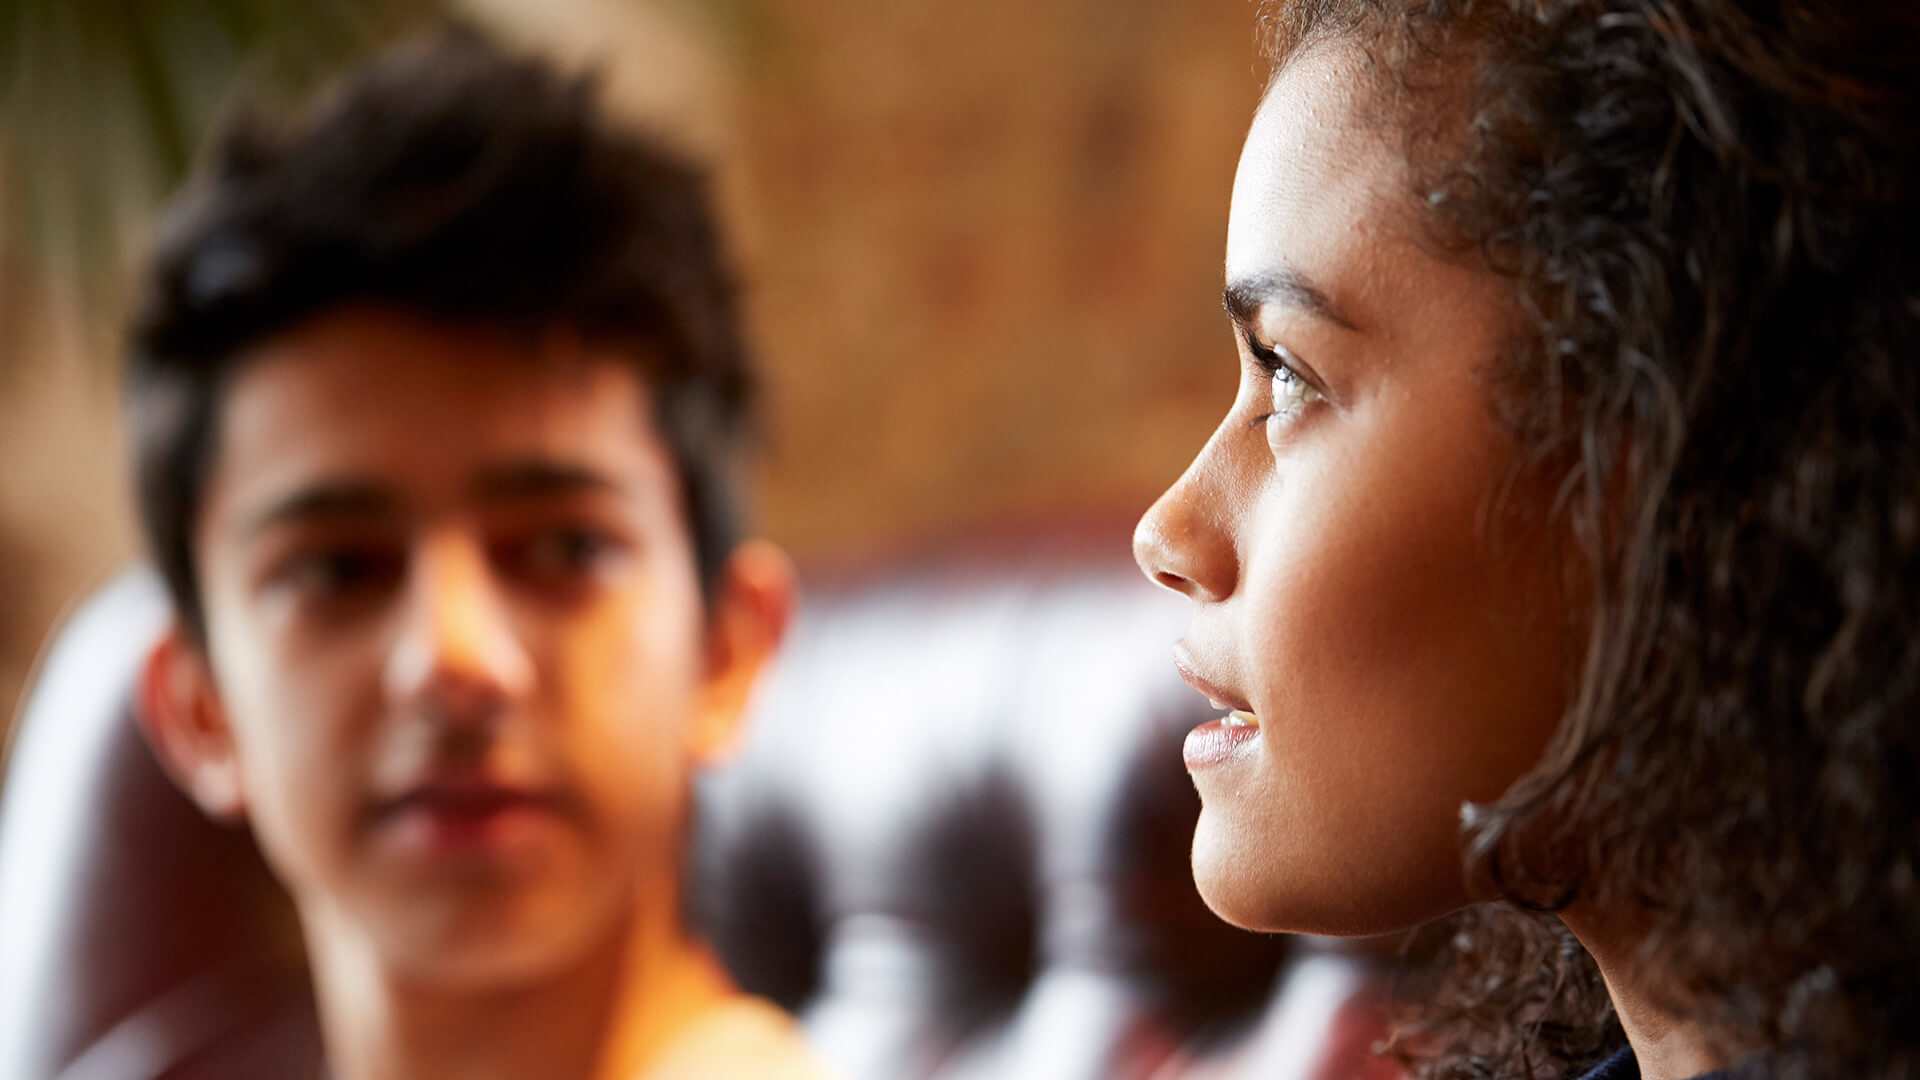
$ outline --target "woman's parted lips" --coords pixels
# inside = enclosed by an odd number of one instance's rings
[[[1234,691],[1224,687],[1200,673],[1190,648],[1184,640],[1174,647],[1174,665],[1183,680],[1204,696],[1215,706],[1251,714],[1254,710],[1244,697]]]

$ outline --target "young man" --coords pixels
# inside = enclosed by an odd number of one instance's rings
[[[813,1069],[784,1017],[737,995],[677,920],[690,769],[727,743],[754,675],[780,639],[792,594],[786,562],[765,544],[739,544],[730,510],[733,459],[747,428],[752,376],[701,175],[670,152],[603,122],[591,86],[456,31],[389,55],[345,82],[289,126],[239,125],[218,140],[204,173],[166,218],[132,339],[129,396],[143,526],[179,618],[146,667],[140,701],[149,735],[181,785],[212,815],[246,821],[298,906],[316,983],[331,1070],[341,1078],[806,1075]]]

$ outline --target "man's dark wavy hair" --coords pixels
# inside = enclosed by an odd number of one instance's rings
[[[1670,978],[1664,1002],[1713,1033],[1730,1058],[1765,1054],[1776,1077],[1920,1076],[1920,332],[1920,5],[1872,0],[1269,0],[1262,19],[1279,63],[1322,40],[1344,39],[1364,49],[1382,131],[1404,146],[1437,244],[1510,278],[1520,314],[1512,349],[1492,363],[1492,409],[1520,438],[1525,465],[1548,480],[1591,603],[1570,618],[1584,658],[1557,737],[1542,762],[1497,803],[1469,808],[1464,829],[1468,871],[1512,902],[1473,908],[1447,929],[1402,1048],[1426,1077],[1564,1077],[1621,1039],[1597,970],[1550,912],[1576,901],[1645,916],[1644,961]]]
[[[738,539],[735,460],[751,429],[754,384],[732,277],[702,169],[650,136],[617,127],[603,115],[594,78],[564,75],[538,60],[512,55],[473,29],[455,26],[395,49],[351,75],[290,121],[241,115],[216,136],[202,171],[164,216],[131,331],[127,382],[138,505],[148,544],[184,624],[196,635],[205,629],[191,539],[213,460],[222,393],[259,344],[305,320],[351,304],[383,305],[454,324],[518,333],[573,332],[630,360],[651,391],[660,432],[674,456],[701,580],[708,588]]]

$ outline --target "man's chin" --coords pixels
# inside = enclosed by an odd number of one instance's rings
[[[399,898],[405,912],[367,914],[377,928],[371,935],[384,969],[409,981],[430,984],[450,990],[491,990],[534,984],[587,962],[608,948],[610,939],[619,934],[619,912],[608,911],[604,898],[498,889],[453,892],[436,896],[411,895]]]

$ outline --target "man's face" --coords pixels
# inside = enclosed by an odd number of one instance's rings
[[[425,977],[488,980],[536,974],[590,950],[644,889],[671,889],[691,758],[711,686],[702,601],[673,458],[654,430],[647,389],[628,365],[564,339],[521,339],[364,308],[328,314],[265,343],[224,395],[216,454],[194,541],[208,621],[204,707],[228,742],[234,796],[310,926],[351,927],[390,965]]]

